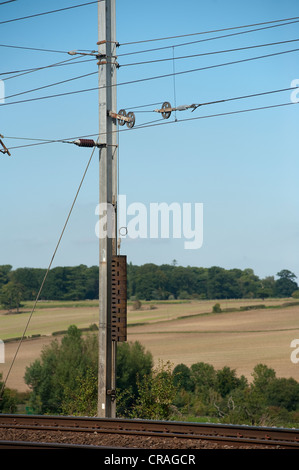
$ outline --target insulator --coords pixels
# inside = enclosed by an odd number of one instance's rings
[[[81,147],[93,147],[97,145],[95,141],[91,139],[79,139],[75,141],[74,140],[74,144]]]

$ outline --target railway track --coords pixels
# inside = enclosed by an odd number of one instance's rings
[[[1,438],[0,446],[7,445],[12,431],[16,437],[21,431],[27,433],[34,433],[35,436],[42,435],[41,439],[46,444],[46,433],[52,433],[51,444],[60,444],[54,440],[57,433],[63,434],[66,444],[68,436],[80,433],[84,435],[111,436],[115,437],[128,436],[132,445],[136,437],[161,439],[166,438],[180,440],[192,439],[194,443],[200,440],[226,447],[251,447],[256,448],[260,447],[288,449],[299,449],[299,429],[292,429],[265,427],[257,427],[241,425],[230,425],[156,421],[96,418],[52,416],[17,415],[0,414],[0,431],[6,431],[6,439]],[[16,441],[14,437],[11,445]],[[27,443],[21,442],[23,446]],[[27,444],[33,446],[32,442]],[[39,441],[38,446],[42,445]]]

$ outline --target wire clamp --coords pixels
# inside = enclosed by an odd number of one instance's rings
[[[163,119],[168,119],[173,111],[183,111],[188,109],[192,109],[192,112],[200,106],[202,106],[199,104],[183,105],[173,108],[169,102],[164,102],[162,105],[161,109],[155,109],[154,112],[161,113]]]

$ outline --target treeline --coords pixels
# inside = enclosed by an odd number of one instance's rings
[[[173,368],[170,362],[164,363],[160,361],[155,367],[152,355],[139,342],[118,344],[116,375],[117,417],[172,420],[183,420],[188,419],[212,422],[272,426],[285,426],[298,427],[299,413],[299,384],[294,378],[277,378],[274,370],[263,363],[256,365],[253,370],[251,383],[243,376],[238,377],[235,370],[227,366],[217,370],[210,364],[202,362],[194,363],[189,367],[182,363]],[[98,387],[98,334],[83,335],[73,324],[59,343],[56,339],[49,345],[45,347],[41,356],[26,368],[24,379],[31,391],[23,398],[6,389],[3,399],[0,403],[0,413],[8,413],[17,412],[21,403],[37,414],[53,414],[91,416],[97,415]]]
[[[147,264],[140,266],[128,264],[128,298],[134,298],[148,300],[185,299],[221,299],[256,298],[279,297],[289,297],[299,288],[295,281],[296,275],[289,270],[285,269],[277,273],[278,279],[271,276],[261,279],[256,275],[252,269],[231,269],[229,270],[216,266],[208,268],[196,267],[186,267],[176,266],[175,264],[158,266],[154,264]]]
[[[282,297],[288,297],[298,290],[295,274],[285,268],[276,274],[277,278],[270,276],[260,279],[252,269],[226,269],[216,266],[208,268],[198,267],[182,267],[175,264],[167,265],[146,264],[139,266],[129,263],[128,268],[128,298],[143,300],[194,299],[224,299]],[[50,270],[40,296],[40,300],[85,300],[99,299],[99,271],[97,266],[88,267],[83,265],[72,267],[56,267]],[[46,271],[45,269],[32,268],[20,268],[13,270],[11,265],[1,265],[0,270],[0,302],[7,307],[15,308],[21,300],[34,300],[39,290]]]
[[[72,300],[99,299],[99,271],[97,266],[89,267],[82,265],[72,267],[56,267],[50,270],[40,296],[40,300]],[[10,303],[14,309],[17,305],[21,300],[35,300],[43,280],[46,273],[46,269],[32,268],[19,268],[13,271],[11,265],[2,265],[0,268],[0,303],[8,308]]]

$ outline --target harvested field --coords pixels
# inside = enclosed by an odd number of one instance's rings
[[[299,364],[292,363],[290,356],[292,351],[290,344],[292,340],[299,337],[299,305],[282,307],[289,299],[271,299],[266,301],[256,300],[194,301],[186,303],[179,302],[143,303],[141,310],[134,310],[129,305],[128,312],[128,341],[138,341],[151,351],[156,362],[160,359],[171,362],[174,366],[182,362],[189,366],[193,363],[203,361],[211,364],[216,368],[227,366],[235,369],[238,375],[244,374],[250,381],[253,369],[257,363],[263,363],[275,369],[277,377],[293,377],[299,381]],[[67,329],[69,325],[74,324],[79,328],[87,328],[98,321],[98,307],[96,302],[83,304],[69,303],[50,303],[39,305],[32,318],[27,332],[27,336],[38,335],[43,336],[24,340],[22,344],[8,381],[7,386],[22,391],[27,389],[23,379],[25,368],[41,355],[42,348],[55,339],[51,333]],[[21,337],[31,309],[25,307],[26,313],[8,315],[0,311],[0,339]],[[0,373],[5,377],[19,343],[14,341],[5,343],[5,364],[0,364]],[[224,311],[216,314],[212,312],[212,306],[219,301],[222,310],[236,309],[247,305],[257,309],[237,311]],[[262,304],[270,308],[257,308]]]

